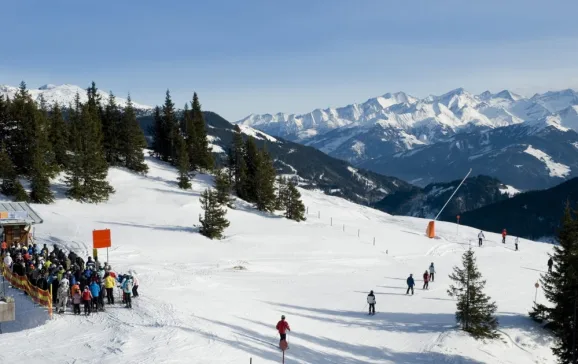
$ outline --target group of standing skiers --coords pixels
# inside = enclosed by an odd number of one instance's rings
[[[96,258],[88,257],[86,262],[82,258],[72,251],[67,254],[64,250],[55,245],[51,251],[46,243],[41,247],[34,243],[27,244],[13,243],[9,245],[5,242],[1,242],[1,252],[2,262],[14,275],[26,277],[31,284],[43,290],[50,290],[52,294],[52,302],[58,313],[64,313],[68,304],[72,305],[74,314],[80,314],[80,307],[83,303],[85,314],[104,310],[104,298],[106,294],[108,304],[114,304],[114,288],[119,287],[123,292],[122,302],[126,304],[126,308],[132,308],[131,296],[138,296],[138,280],[132,271],[124,275],[115,273],[107,262],[102,263]]]

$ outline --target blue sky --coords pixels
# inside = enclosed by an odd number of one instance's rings
[[[307,112],[320,107],[341,106],[389,92],[402,91],[421,97],[463,87],[473,92],[496,91],[506,88],[527,95],[550,89],[578,88],[578,1],[494,0],[477,1],[431,0],[396,1],[390,0],[246,0],[84,1],[40,1],[18,0],[3,3],[0,7],[4,32],[0,44],[0,84],[16,85],[23,79],[33,88],[48,83],[87,86],[93,79],[100,88],[122,96],[130,92],[136,102],[152,105],[163,103],[165,89],[170,89],[177,105],[182,107],[197,90],[204,109],[215,111],[233,122],[251,113]]]

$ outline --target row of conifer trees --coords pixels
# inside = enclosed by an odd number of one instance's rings
[[[144,161],[143,149],[146,145],[146,140],[136,118],[136,112],[129,97],[126,105],[123,109],[117,104],[114,95],[110,94],[107,100],[102,100],[94,82],[87,90],[87,101],[82,103],[78,94],[71,105],[47,104],[41,96],[39,100],[33,100],[23,81],[13,99],[0,96],[0,177],[1,181],[0,190],[4,195],[13,196],[15,200],[49,204],[55,199],[50,186],[50,179],[55,177],[59,172],[66,172],[67,196],[81,202],[96,203],[106,201],[114,190],[106,180],[109,166],[120,166],[139,173],[146,173],[148,168]],[[27,193],[21,183],[22,179],[30,181],[30,193]]]

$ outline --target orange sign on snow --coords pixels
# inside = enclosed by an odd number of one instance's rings
[[[93,230],[93,248],[106,248],[111,247],[111,234],[109,229],[105,229],[103,230]]]
[[[287,349],[288,345],[288,344],[286,340],[281,340],[279,345],[282,351],[285,351]]]

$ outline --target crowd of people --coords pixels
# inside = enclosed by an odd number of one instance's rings
[[[28,278],[29,282],[40,289],[51,291],[53,307],[57,307],[57,312],[64,313],[70,301],[74,314],[81,314],[80,309],[82,303],[84,307],[84,312],[87,316],[92,312],[104,311],[105,303],[105,297],[108,305],[115,305],[114,288],[119,287],[122,291],[122,303],[128,308],[132,308],[132,297],[138,297],[138,289],[139,283],[135,273],[131,271],[127,274],[116,274],[107,262],[102,263],[96,258],[88,257],[86,261],[71,250],[68,254],[55,244],[51,252],[45,243],[41,249],[37,244],[22,245],[18,243],[13,243],[9,246],[6,242],[1,242],[0,255],[5,266],[15,275]]]

